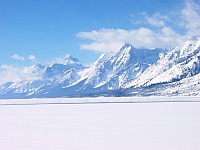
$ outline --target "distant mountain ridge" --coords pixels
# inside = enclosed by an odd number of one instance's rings
[[[5,84],[0,87],[0,97],[5,98],[17,98],[36,97],[31,95],[36,95],[41,92],[44,93],[44,91],[48,91],[48,89],[52,89],[56,87],[60,84],[60,85],[64,85],[66,86],[71,84],[77,80],[79,79],[79,75],[76,73],[80,70],[84,69],[85,67],[80,63],[78,59],[74,58],[70,55],[68,55],[62,63],[56,63],[46,66],[39,64],[35,66],[33,72],[34,74],[38,74],[39,78],[39,79],[33,81],[29,81],[11,82]]]
[[[182,43],[170,51],[163,49],[156,48],[152,49],[144,48],[136,48],[126,43],[114,54],[102,54],[97,61],[93,63],[90,67],[83,66],[78,59],[68,55],[62,63],[55,63],[47,66],[39,65],[35,66],[33,73],[38,74],[38,79],[33,81],[8,82],[0,87],[0,98],[15,98],[64,97],[73,97],[96,96],[155,96],[164,95],[162,96],[183,95],[200,95],[200,37],[193,37]]]
[[[81,80],[85,80],[85,82],[82,88],[88,89],[86,88],[88,87],[97,88],[101,88],[101,90],[114,90],[119,88],[125,83],[130,80],[135,78],[141,74],[148,66],[158,60],[159,58],[160,53],[164,53],[165,51],[166,50],[158,49],[152,49],[154,50],[146,49],[139,49],[135,48],[128,44],[126,44],[122,46],[120,50],[113,55],[102,61],[95,62],[91,67],[83,71]]]

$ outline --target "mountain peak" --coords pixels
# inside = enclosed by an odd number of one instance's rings
[[[196,41],[200,40],[200,36],[193,36],[188,39],[191,41]]]
[[[80,61],[76,58],[75,58],[70,54],[68,54],[64,60],[65,60],[65,65],[68,64],[80,64]]]
[[[123,58],[124,53],[125,54],[129,54],[130,52],[134,47],[131,45],[127,43],[124,43],[121,47],[113,56],[114,58],[115,56],[115,58],[120,56],[121,54]]]
[[[124,43],[121,48],[126,47],[130,47],[128,46],[134,47],[129,43]]]
[[[132,45],[128,43],[124,43],[121,47],[118,52],[121,52],[125,50],[126,49],[131,49],[135,47],[133,46]]]
[[[68,59],[69,58],[70,59],[74,57],[70,54],[66,55],[66,58],[64,59]]]
[[[37,69],[44,69],[46,67],[41,64],[37,64],[37,66],[36,64],[34,68]]]

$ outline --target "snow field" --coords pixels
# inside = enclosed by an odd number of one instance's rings
[[[97,104],[93,103],[81,104],[47,104],[23,105],[0,105],[0,150],[42,150],[46,149],[51,150],[123,150],[154,150],[158,149],[167,150],[192,150],[200,150],[200,102],[177,102],[154,103],[101,103]],[[171,101],[177,100],[182,101],[181,98],[171,98]],[[7,100],[11,104],[16,100]],[[97,98],[98,101],[104,98]],[[149,98],[144,98],[147,102]],[[107,97],[103,99],[106,101]],[[194,101],[193,98],[189,98]]]

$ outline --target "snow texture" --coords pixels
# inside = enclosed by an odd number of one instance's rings
[[[47,105],[49,104],[25,105],[11,105],[12,103],[15,104],[17,100],[5,100],[4,102],[0,101],[1,104],[7,101],[10,105],[4,105],[0,105],[0,149],[5,150],[45,150],[43,149],[53,150],[57,149],[62,150],[70,149],[77,150],[123,150],[148,150],[156,149],[169,150],[190,150],[200,150],[200,127],[200,102],[178,102],[156,103],[135,103],[83,104],[55,104]],[[54,99],[30,99],[34,103],[45,101],[58,101]],[[183,98],[166,98],[170,101],[183,101]],[[107,98],[91,99],[94,101],[111,101]],[[149,101],[149,98],[136,98],[137,101]],[[74,99],[74,101],[91,101],[88,99]],[[155,98],[155,101],[166,101],[161,98]],[[188,101],[196,101],[196,98],[187,98]],[[127,99],[119,99],[115,101],[127,101]],[[29,103],[29,99],[23,101],[28,103]]]
[[[193,76],[200,73],[200,38],[196,37],[197,38],[191,38],[185,42],[184,42],[180,44],[161,59],[159,59],[156,63],[152,65],[138,78],[127,85],[126,87],[134,86],[138,87],[139,86],[146,86],[154,84],[162,83],[166,83],[176,81],[182,80],[182,79]]]

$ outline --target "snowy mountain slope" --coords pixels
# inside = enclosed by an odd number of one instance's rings
[[[71,85],[79,79],[80,77],[78,73],[79,71],[84,69],[85,67],[81,64],[77,58],[74,58],[70,55],[68,55],[63,64],[54,64],[50,66],[45,70],[44,77],[45,84],[43,84],[40,88],[29,94],[30,95],[34,97],[34,96],[41,95],[48,95],[48,93],[52,93],[55,89],[55,91],[61,89],[59,88],[67,87]]]
[[[122,55],[119,56],[120,59],[117,59],[116,63],[115,61],[114,71],[116,67],[118,71],[118,73],[113,76],[109,81],[107,85],[109,88],[111,90],[120,88],[123,84],[127,83],[127,82],[136,78],[147,69],[150,65],[154,63],[165,53],[166,53],[166,50],[160,49],[147,49],[143,48],[139,49],[132,47],[128,47],[126,51],[123,51]],[[129,59],[125,59],[121,56],[125,56],[127,57],[124,57]],[[124,61],[126,63],[120,63]],[[116,87],[117,88],[112,88],[112,87]]]
[[[195,76],[185,78],[179,81],[167,83],[158,84],[154,84],[147,87],[132,87],[121,91],[123,95],[128,96],[200,96],[200,74],[196,74],[198,75],[193,75]]]
[[[92,64],[89,68],[84,68],[77,60],[70,56],[66,59],[66,63],[60,64],[54,64],[47,66],[42,66],[40,65],[36,67],[39,70],[35,72],[42,72],[42,80],[38,81],[34,81],[33,83],[37,82],[38,83],[34,88],[30,88],[26,85],[31,83],[29,81],[25,81],[21,83],[16,83],[15,88],[10,87],[13,93],[22,93],[31,97],[39,97],[43,96],[48,97],[55,97],[73,95],[80,95],[84,93],[93,93],[101,91],[111,90],[115,90],[121,87],[125,83],[137,77],[152,64],[157,61],[160,57],[160,55],[166,52],[166,50],[160,49],[135,48],[129,44],[125,44],[114,54],[102,54],[97,61]]]
[[[97,61],[93,63],[90,67],[85,67],[75,58],[69,55],[61,62],[45,66],[41,65],[36,65],[33,69],[32,73],[37,77],[35,80],[15,82],[16,83],[9,82],[1,86],[0,87],[0,98],[19,98],[42,97],[77,97],[105,95],[108,96],[152,96],[172,96],[183,95],[181,96],[189,95],[200,96],[200,37],[194,37],[180,44],[172,50],[168,52],[163,49],[136,48],[128,44],[124,44],[115,54],[102,54]]]
[[[80,95],[86,93],[92,93],[109,90],[116,90],[129,81],[136,78],[143,72],[152,64],[156,62],[167,50],[159,49],[135,48],[128,44],[124,44],[119,50],[119,51],[113,54],[102,54],[97,61],[93,63],[90,67],[86,68],[75,58],[70,55],[61,63],[56,63],[46,66],[38,65],[34,67],[33,73],[40,75],[40,80],[28,81],[24,81],[13,83],[8,83],[0,87],[0,91],[1,95],[0,97],[8,95],[11,97],[16,97],[16,95],[23,97],[48,97],[73,96]]]
[[[84,84],[83,85],[79,90],[89,90],[93,89],[102,90],[114,90],[120,88],[121,86],[122,85],[130,80],[135,78],[141,74],[145,69],[149,67],[149,65],[155,62],[159,59],[161,53],[165,53],[166,51],[167,50],[159,49],[150,49],[142,48],[138,49],[128,44],[124,44],[120,49],[120,50],[111,56],[109,54],[109,57],[104,54],[101,56],[99,60],[94,63],[91,67],[86,69],[82,72],[80,80],[77,83],[84,80]]]
[[[6,83],[0,87],[0,97],[2,98],[7,97],[9,98],[16,97],[14,98],[23,97],[30,92],[34,91],[35,90],[39,87],[43,85],[46,82],[43,79],[43,75],[45,71],[45,66],[43,66],[39,64],[34,67],[32,71],[32,75],[37,76],[36,80],[25,80],[18,82],[10,82]]]
[[[175,82],[169,83],[164,86],[163,87],[163,88],[157,90],[160,91],[160,95],[165,96],[171,96],[169,95],[174,96],[200,96],[200,74],[196,74],[196,75],[189,77],[183,79],[177,82]]]
[[[83,80],[86,80],[85,83],[86,84],[90,82],[91,79],[92,81],[92,78],[98,82],[98,78],[97,80],[99,73],[100,73],[99,68],[105,61],[107,61],[111,55],[112,54],[108,54],[104,53],[99,57],[99,59],[93,63],[90,67],[85,69],[81,72],[79,73],[80,77],[81,75],[80,80],[77,81],[77,83]]]
[[[194,37],[187,40],[187,41],[180,44],[166,55],[148,68],[147,70],[136,79],[132,81],[125,85],[125,88],[132,87],[148,86],[153,84],[157,84],[173,82],[181,80],[185,78],[193,76],[200,73],[200,38],[198,37]]]
[[[43,91],[47,91],[50,89],[57,87],[57,85],[61,85],[68,86],[73,83],[79,79],[79,76],[77,72],[85,68],[78,60],[79,59],[74,58],[70,55],[68,55],[65,59],[63,63],[55,63],[47,66],[37,65],[34,68],[33,73],[36,74],[40,75],[40,79],[32,81],[23,81],[11,83],[7,83],[1,86],[0,91],[1,94],[0,97],[8,96],[11,97],[16,97],[16,95],[22,96],[22,97],[34,95]]]
[[[55,77],[59,78],[64,75],[66,71],[71,69],[74,68],[78,70],[84,69],[83,65],[81,64],[77,58],[74,58],[70,55],[68,55],[65,59],[63,63],[54,63],[49,66],[47,66],[44,74],[44,78],[46,79],[51,78],[55,78]]]

